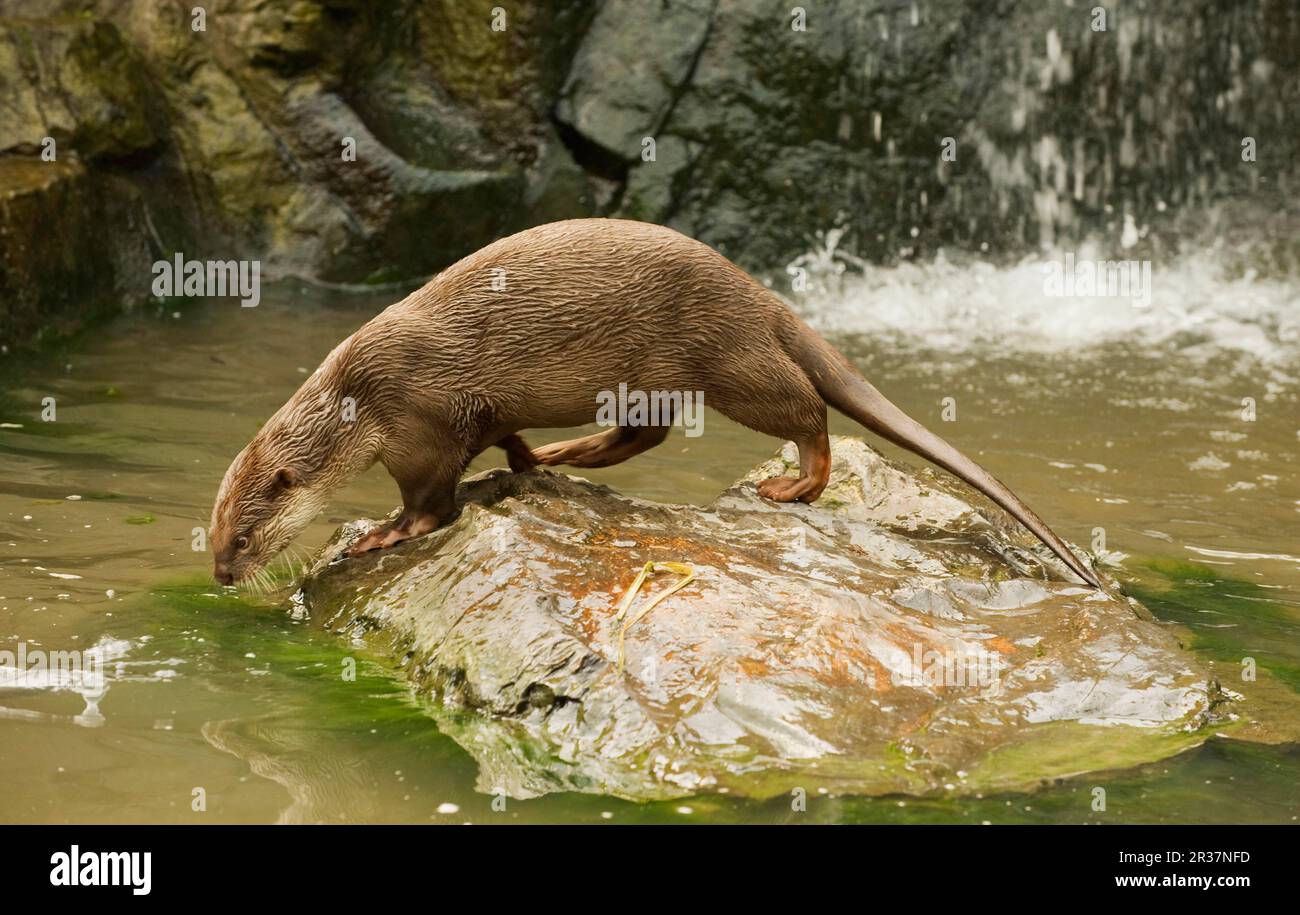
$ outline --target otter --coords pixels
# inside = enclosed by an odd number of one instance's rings
[[[454,516],[457,483],[472,458],[491,446],[503,448],[515,473],[543,466],[603,467],[622,462],[665,441],[668,426],[622,426],[531,450],[519,435],[526,428],[579,426],[594,420],[598,394],[626,384],[629,390],[704,391],[710,405],[733,421],[798,445],[800,475],[765,479],[756,486],[761,497],[778,502],[817,500],[830,472],[827,405],[967,482],[1019,520],[1086,583],[1100,588],[1097,577],[1034,512],[995,477],[895,406],[775,294],[709,246],[665,227],[628,220],[580,219],[542,225],[496,241],[444,270],[427,284],[385,310],[337,346],[232,462],[221,484],[210,521],[215,577],[222,585],[241,581],[265,566],[324,508],[331,493],[379,460],[401,490],[402,508],[397,517],[358,539],[348,555],[389,547],[432,531]]]

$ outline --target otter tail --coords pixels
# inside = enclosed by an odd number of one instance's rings
[[[1094,587],[1101,588],[1099,580],[1031,509],[990,473],[906,414],[869,383],[847,360],[816,333],[800,322],[797,333],[787,343],[789,354],[804,371],[826,403],[882,437],[940,466],[980,491],[1005,510],[1035,535],[1081,578]]]

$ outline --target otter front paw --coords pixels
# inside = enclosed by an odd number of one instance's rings
[[[360,538],[348,548],[345,555],[349,557],[354,557],[363,553],[390,547],[408,538],[390,525],[385,525],[373,530]]]
[[[344,554],[349,557],[354,557],[363,553],[388,548],[409,539],[420,536],[438,528],[438,518],[430,514],[422,514],[414,516],[404,515],[393,521],[375,528],[355,541]]]

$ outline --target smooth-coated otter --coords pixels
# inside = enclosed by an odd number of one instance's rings
[[[814,501],[828,482],[830,463],[826,407],[831,405],[872,431],[946,469],[987,495],[1042,540],[1081,578],[1097,587],[1098,579],[1025,504],[993,476],[893,405],[773,293],[713,249],[670,229],[631,220],[583,219],[547,224],[504,238],[459,261],[341,342],[232,463],[219,489],[210,525],[215,578],[224,585],[239,581],[264,566],[323,509],[331,493],[379,459],[399,485],[404,507],[396,519],[359,539],[351,553],[386,547],[433,530],[454,515],[456,484],[472,458],[490,446],[503,447],[515,472],[540,464],[597,467],[619,463],[664,441],[667,426],[617,427],[530,451],[518,434],[523,428],[576,426],[593,421],[601,391],[704,391],[707,404],[750,428],[798,444],[801,476],[771,478],[757,484],[760,495],[776,501]]]

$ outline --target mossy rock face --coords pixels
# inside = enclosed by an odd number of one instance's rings
[[[149,294],[150,266],[155,257],[153,234],[161,229],[179,240],[189,238],[184,193],[150,212],[150,197],[162,199],[175,192],[177,175],[166,163],[167,123],[144,58],[113,24],[84,15],[48,19],[0,19],[0,344],[11,347],[46,332],[71,331],[125,303],[142,302]]]
[[[149,265],[152,259],[145,239],[132,230],[144,219],[139,197],[129,185],[117,179],[98,181],[76,160],[45,162],[29,157],[0,157],[0,344],[9,346],[29,338],[36,329],[71,331],[115,306],[117,301],[138,301],[148,295]],[[106,244],[104,239],[116,237],[116,244]]]
[[[1094,234],[1118,239],[1126,215],[1154,229],[1141,244],[1156,251],[1165,210],[1197,212],[1210,198],[1241,190],[1268,194],[1296,174],[1289,114],[1296,106],[1300,22],[1273,0],[1251,0],[1212,16],[1187,16],[1179,0],[1120,5],[1104,31],[1092,30],[1089,8],[1013,0],[991,16],[985,2],[947,0],[866,8],[855,2],[794,7],[772,0],[550,1],[510,4],[487,0],[230,0],[206,9],[205,28],[196,32],[193,8],[142,0],[0,0],[0,157],[36,157],[46,136],[58,141],[61,160],[86,167],[91,180],[62,186],[84,197],[83,210],[131,213],[87,246],[75,233],[62,238],[76,260],[134,265],[99,287],[95,301],[81,301],[37,259],[11,268],[11,276],[37,277],[0,309],[19,343],[66,311],[78,317],[136,299],[137,252],[148,248],[154,258],[259,259],[264,280],[289,275],[346,283],[419,281],[506,233],[560,218],[609,215],[669,224],[757,271],[775,271],[831,240],[848,254],[885,261],[929,255],[946,246],[987,246],[992,255]],[[1295,244],[1277,241],[1235,254],[1232,269],[1273,275],[1295,269]],[[1225,137],[1258,137],[1258,160],[1247,169]]]
[[[154,102],[154,93],[141,58],[113,24],[77,16],[37,22],[0,20],[0,121],[0,153],[21,151],[34,156],[42,151],[46,136],[54,139],[67,159],[145,162],[163,141],[164,127]]]
[[[352,0],[239,0],[206,10],[205,29],[195,31],[192,11],[139,0],[82,4],[77,15],[49,17],[44,6],[24,0],[0,1],[0,157],[37,164],[47,135],[58,143],[58,163],[46,176],[77,177],[49,186],[88,214],[126,213],[92,241],[56,219],[47,247],[76,264],[75,281],[54,272],[44,243],[12,245],[6,253],[0,289],[17,291],[0,302],[7,343],[20,343],[67,315],[73,320],[146,298],[152,260],[173,257],[261,260],[263,279],[291,275],[344,283],[416,282],[506,233],[540,221],[594,213],[596,197],[549,122],[549,108],[591,11],[584,3],[528,4],[511,11],[506,31],[492,30],[494,4],[363,3]],[[0,221],[0,234],[19,239],[28,232],[24,213],[12,208]],[[28,199],[14,166],[1,175],[0,197]]]
[[[42,332],[72,330],[125,302],[141,301],[148,295],[149,265],[153,259],[142,193],[123,172],[155,169],[164,145],[166,128],[144,60],[114,25],[82,15],[47,19],[0,20],[0,344],[10,348]]]
[[[756,497],[753,481],[788,469],[794,446],[732,487],[707,509],[644,502],[566,475],[492,471],[464,482],[459,519],[425,538],[357,559],[335,559],[370,523],[350,523],[324,549],[302,584],[302,600],[314,624],[367,643],[399,664],[434,717],[480,764],[480,790],[525,797],[566,789],[654,800],[717,790],[765,798],[801,787],[860,794],[970,792],[1034,787],[1044,780],[1158,760],[1200,743],[1230,719],[1233,708],[1205,667],[1180,647],[1174,632],[1145,618],[1111,583],[1101,592],[1074,582],[1046,549],[956,484],[890,462],[857,439],[835,438],[831,505],[773,505]],[[689,563],[696,578],[626,630],[621,671],[616,610],[626,588],[646,562]],[[663,570],[650,578],[631,613],[678,578]]]

